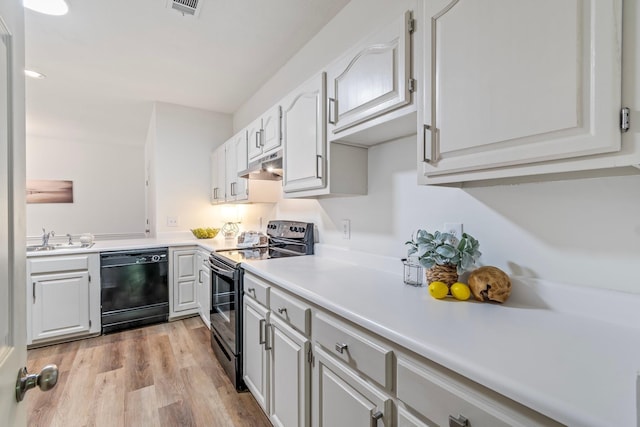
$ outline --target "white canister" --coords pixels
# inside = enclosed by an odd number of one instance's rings
[[[80,237],[80,241],[82,245],[88,245],[92,244],[94,240],[94,236],[92,234],[88,233],[83,233]]]

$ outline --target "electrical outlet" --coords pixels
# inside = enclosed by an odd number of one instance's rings
[[[342,222],[342,235],[343,239],[349,240],[350,238],[350,220],[348,219],[343,219]]]
[[[452,234],[457,240],[461,239],[462,235],[463,224],[461,223],[445,223],[444,226],[444,230],[442,230],[446,233]]]
[[[177,227],[179,226],[179,222],[178,217],[171,216],[167,216],[167,226],[170,227]]]

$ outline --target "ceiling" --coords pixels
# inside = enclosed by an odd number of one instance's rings
[[[233,113],[291,57],[347,4],[349,0],[201,0],[202,8],[198,17],[187,16],[166,7],[168,0],[68,0],[70,12],[63,16],[47,16],[25,9],[26,67],[44,73],[48,78],[42,80],[26,79],[26,107],[27,137],[49,138],[68,141],[144,145],[153,102],[160,101],[225,113]]]

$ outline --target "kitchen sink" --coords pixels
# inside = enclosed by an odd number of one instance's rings
[[[58,250],[73,249],[87,249],[92,247],[93,243],[87,245],[79,243],[68,244],[64,244],[58,243],[59,244],[47,245],[30,245],[26,247],[26,251],[29,252],[54,251]]]
[[[40,245],[32,245],[26,247],[27,252],[42,251],[50,251],[55,249],[55,246],[51,245],[44,246]]]

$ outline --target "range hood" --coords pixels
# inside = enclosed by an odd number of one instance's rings
[[[281,180],[283,173],[283,151],[279,149],[279,151],[259,158],[249,163],[246,170],[237,172],[239,177],[257,180]]]

